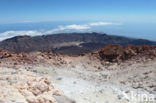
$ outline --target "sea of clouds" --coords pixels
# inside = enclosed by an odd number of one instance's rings
[[[118,23],[104,22],[92,22],[90,23],[83,24],[79,25],[81,24],[77,25],[79,24],[65,25],[60,25],[53,29],[49,30],[24,30],[8,31],[1,33],[0,34],[0,41],[10,38],[17,36],[27,35],[30,36],[37,36],[42,35],[53,34],[57,33],[70,32],[83,32],[91,30],[94,27],[104,26],[115,25],[122,25]]]

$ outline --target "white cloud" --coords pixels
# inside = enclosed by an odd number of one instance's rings
[[[101,26],[116,25],[117,25],[117,23],[103,22],[91,22],[93,23],[88,23],[79,25],[75,24],[62,26],[63,25],[61,25],[56,28],[50,30],[44,31],[37,31],[33,30],[23,31],[9,31],[2,33],[0,33],[0,41],[2,41],[2,40],[16,36],[26,35],[33,36],[41,35],[52,34],[57,33],[64,32],[68,31],[66,32],[77,32],[89,30],[93,27]]]
[[[102,26],[111,25],[115,23],[103,22],[95,22],[87,24],[90,26]]]
[[[78,25],[74,24],[74,25],[61,26],[59,26],[59,29],[62,30],[71,29],[80,30],[89,29],[90,27],[86,25]]]
[[[49,34],[61,32],[68,31],[68,30],[73,31],[80,31],[89,29],[91,28],[87,25],[80,25],[72,24],[74,25],[69,25],[63,26],[61,25],[54,29],[50,30],[44,32],[44,34]]]
[[[8,32],[0,33],[0,41],[5,40],[5,39],[17,36],[27,35],[32,36],[42,35],[42,33],[38,31],[6,31]]]
[[[63,26],[62,25],[57,27],[57,28],[50,30],[46,31],[45,34],[49,34],[61,32],[70,30],[73,31],[71,30],[79,31],[88,30],[92,28],[93,27],[99,26],[103,26],[112,25],[116,23],[102,22],[91,22],[93,23],[89,23],[80,25],[75,24]]]

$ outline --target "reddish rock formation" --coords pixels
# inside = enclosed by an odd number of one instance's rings
[[[124,47],[120,45],[108,45],[103,48],[91,53],[89,53],[90,54],[93,56],[97,57],[101,60],[107,61],[110,62],[115,62],[124,61],[129,59],[133,57],[139,58],[144,57],[151,58],[156,57],[156,46],[140,45],[137,46],[133,45],[129,45]],[[29,53],[21,53],[17,54],[13,53],[0,49],[0,60],[7,58],[9,58],[15,62],[15,64],[20,63],[26,63],[30,64],[37,63],[53,63],[59,65],[66,64],[66,61],[64,61],[63,57],[64,56],[50,51],[45,51]],[[87,53],[85,53],[80,56],[83,56],[87,55],[89,54]]]
[[[0,59],[1,59],[10,57],[14,54],[7,51],[0,49]]]
[[[154,56],[155,58],[156,54],[156,46],[140,45],[138,46],[130,45],[123,47],[119,45],[108,45],[106,46],[102,49],[99,50],[95,53],[99,53],[98,54],[101,60],[105,60],[111,62],[116,62],[120,61],[127,60],[135,56],[139,56],[140,55],[144,57],[145,56],[152,57]]]

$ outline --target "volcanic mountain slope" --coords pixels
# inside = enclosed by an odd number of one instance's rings
[[[128,38],[120,36],[116,36],[104,34],[96,33],[72,33],[68,34],[62,34],[48,35],[32,37],[28,36],[19,36],[8,39],[1,42],[0,43],[0,48],[14,52],[18,53],[21,52],[28,52],[44,50],[51,50],[58,53],[65,54],[78,54],[82,53],[89,52],[96,50],[103,47],[108,44],[115,44],[126,45],[130,44],[139,45],[145,44],[150,45],[155,45],[156,43],[151,41],[140,39],[136,39]]]
[[[138,94],[140,93],[145,94],[148,96],[156,95],[156,85],[155,81],[156,69],[156,46],[150,46],[146,45],[138,46],[130,45],[125,47],[118,45],[109,45],[104,47],[104,48],[94,52],[83,54],[79,56],[72,56],[56,54],[50,51],[35,52],[27,53],[20,53],[18,54],[9,52],[4,50],[0,50],[0,74],[0,91],[1,93],[0,98],[1,102],[9,100],[9,103],[14,103],[14,101],[18,101],[22,100],[27,103],[29,101],[34,101],[32,103],[50,103],[40,100],[49,100],[56,101],[59,103],[65,103],[62,95],[60,92],[56,92],[56,89],[51,85],[49,85],[50,81],[47,77],[51,78],[51,81],[54,86],[62,91],[66,97],[67,103],[75,103],[67,98],[70,98],[76,101],[76,103],[134,103],[134,102],[131,98],[125,99],[123,94],[124,92],[127,96],[131,96],[131,92]],[[140,101],[134,101],[136,103],[140,103]],[[146,101],[144,102],[141,101],[141,103],[147,103]],[[6,95],[9,91],[9,95]]]

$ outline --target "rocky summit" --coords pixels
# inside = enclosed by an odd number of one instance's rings
[[[0,103],[134,103],[133,99],[125,99],[124,97],[125,93],[129,98],[134,92],[134,94],[139,95],[143,94],[147,96],[147,100],[151,96],[156,95],[156,85],[155,81],[156,69],[156,46],[140,45],[137,46],[133,45],[124,46],[118,45],[108,45],[103,48],[93,52],[88,53],[84,53],[80,55],[63,55],[50,51],[45,51],[47,50],[25,53],[15,53],[0,49]],[[135,103],[146,103],[146,101],[139,101],[139,100]]]

